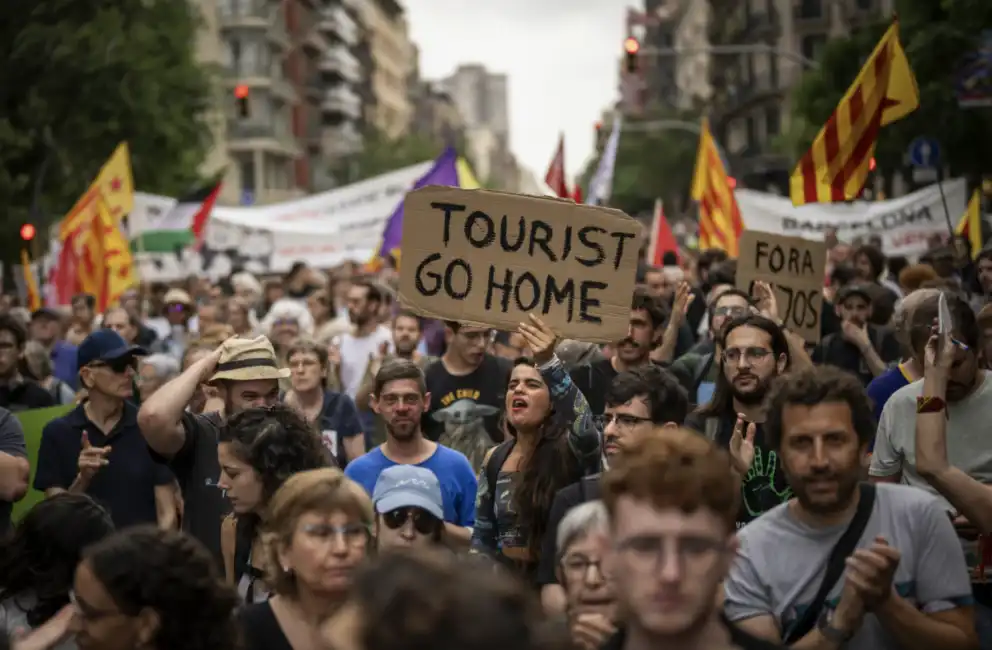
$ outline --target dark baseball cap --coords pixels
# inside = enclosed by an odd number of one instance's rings
[[[129,345],[118,332],[110,329],[99,329],[87,336],[77,348],[77,365],[81,368],[96,361],[111,361],[130,356],[142,356],[147,355],[147,351],[142,347]]]
[[[43,307],[34,311],[31,315],[31,320],[33,321],[39,318],[47,318],[55,320],[62,320],[62,314],[57,309],[49,307]]]
[[[836,304],[841,304],[849,298],[853,296],[858,296],[862,297],[870,304],[873,300],[873,293],[871,288],[868,284],[854,283],[846,286],[839,290],[836,299]]]

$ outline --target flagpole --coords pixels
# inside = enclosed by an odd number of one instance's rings
[[[952,244],[953,246],[953,239],[955,234],[943,186],[943,166],[938,163],[937,172],[937,184],[943,207],[945,214],[945,218]]]

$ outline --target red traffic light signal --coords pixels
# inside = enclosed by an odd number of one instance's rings
[[[735,189],[737,187],[737,183],[736,178],[732,177],[733,176],[728,176],[728,184],[731,189]]]
[[[869,170],[873,172],[876,168],[876,160],[873,156],[870,160],[869,165]]]
[[[30,241],[34,238],[36,233],[36,229],[34,225],[30,224],[23,224],[20,229],[20,235],[23,241]]]
[[[638,68],[638,54],[640,49],[640,45],[637,39],[630,37],[624,41],[625,59],[625,69],[627,73],[635,73]]]
[[[237,112],[239,118],[248,118],[250,113],[249,106],[249,86],[242,84],[240,84],[234,87],[234,93],[237,104]]]
[[[234,92],[236,98],[241,99],[247,98],[249,94],[249,86],[242,84],[240,84],[235,87]]]

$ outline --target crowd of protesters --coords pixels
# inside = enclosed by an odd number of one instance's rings
[[[90,295],[77,295],[69,309],[43,308],[28,314],[10,295],[0,302],[0,605],[1,640],[16,649],[393,650],[444,648],[555,650],[738,649],[970,650],[992,648],[992,591],[986,579],[992,556],[992,447],[983,426],[992,420],[992,250],[971,256],[966,241],[937,242],[916,262],[884,256],[877,238],[848,245],[829,233],[819,343],[811,344],[784,325],[772,285],[737,289],[735,263],[717,250],[666,258],[664,267],[639,266],[626,337],[607,345],[561,339],[535,315],[510,331],[419,318],[395,300],[396,269],[368,276],[353,264],[328,271],[298,263],[282,278],[258,278],[244,270],[215,282],[204,278],[139,286],[99,314]],[[20,415],[58,406],[37,440],[26,440]],[[12,521],[12,509],[31,489],[44,497]]]

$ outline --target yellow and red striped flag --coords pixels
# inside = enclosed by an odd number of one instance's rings
[[[877,45],[855,80],[794,170],[790,180],[790,194],[794,205],[799,206],[810,203],[827,203],[854,200],[861,195],[868,177],[880,128],[905,117],[919,107],[919,94],[915,78],[899,39],[899,22],[894,20]]]
[[[84,224],[90,222],[93,217],[92,211],[98,198],[104,202],[115,223],[132,211],[134,199],[134,186],[130,161],[129,148],[127,142],[122,142],[115,149],[87,190],[79,199],[60,224],[60,240],[64,241]]]
[[[710,130],[708,120],[703,118],[696,163],[691,192],[691,197],[699,203],[699,249],[713,248],[723,250],[731,257],[736,257],[738,252],[738,240],[743,230],[743,225],[738,205],[734,193],[735,183],[728,175]]]
[[[21,261],[22,271],[24,275],[24,284],[27,296],[28,308],[32,312],[42,307],[42,299],[38,288],[38,284],[28,251],[22,247],[21,254]]]
[[[97,310],[101,312],[117,303],[123,293],[135,284],[134,268],[129,245],[112,213],[112,207],[102,194],[97,194],[94,209],[89,210],[91,217],[88,230],[84,230],[81,245],[82,253],[78,271],[79,284],[82,291],[96,296]]]
[[[978,188],[973,193],[966,210],[955,228],[955,234],[964,235],[968,240],[970,245],[971,259],[976,258],[981,251],[983,243],[982,238],[981,224],[982,220],[981,209],[981,194]]]

